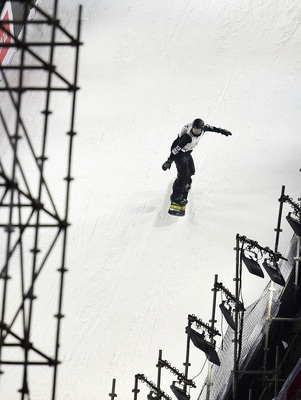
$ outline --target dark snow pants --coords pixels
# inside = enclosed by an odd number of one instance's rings
[[[187,197],[187,193],[190,188],[192,180],[191,177],[195,172],[195,168],[193,159],[190,152],[180,152],[175,158],[175,162],[177,170],[177,177],[173,185],[173,192],[171,196],[171,200],[174,201],[180,200]]]

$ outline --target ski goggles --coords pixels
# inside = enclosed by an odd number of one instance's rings
[[[198,135],[202,133],[202,129],[200,128],[201,129],[193,128],[192,127],[192,132],[197,135]]]

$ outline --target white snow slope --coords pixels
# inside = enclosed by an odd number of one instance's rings
[[[274,244],[281,186],[285,184],[287,193],[297,200],[300,187],[301,103],[301,4],[299,0],[175,0],[90,0],[76,1],[60,0],[60,16],[68,28],[76,16],[75,5],[83,4],[83,45],[80,61],[80,91],[77,104],[76,131],[71,206],[66,286],[61,346],[62,364],[59,368],[58,400],[96,400],[108,398],[113,377],[117,380],[116,391],[120,400],[131,399],[135,373],[140,373],[155,382],[158,351],[162,349],[164,358],[183,372],[185,359],[187,314],[195,314],[206,323],[211,318],[212,288],[215,274],[230,291],[234,292],[235,258],[235,235],[239,233],[272,248]],[[183,125],[198,117],[210,124],[230,130],[234,135],[230,137],[207,133],[193,153],[196,170],[185,219],[167,215],[171,186],[176,174],[175,167],[163,173],[161,166],[168,156],[170,147]],[[243,284],[246,307],[256,299],[267,282],[245,274]],[[205,354],[192,348],[190,378],[196,376],[204,366]],[[284,220],[279,250],[284,253],[293,234]],[[170,394],[169,386],[175,377],[164,371],[163,390]],[[191,390],[191,398],[196,398],[204,381],[204,372],[195,380],[199,388]],[[150,390],[141,383],[140,399]],[[44,0],[42,6],[46,8],[51,0]],[[62,63],[69,62],[62,52]],[[218,314],[217,330],[222,321]]]

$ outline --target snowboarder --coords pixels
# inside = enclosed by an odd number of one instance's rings
[[[202,119],[197,118],[191,123],[185,125],[175,141],[172,144],[171,149],[171,153],[166,162],[161,166],[164,171],[171,168],[172,162],[175,162],[177,170],[177,177],[173,185],[173,191],[170,198],[172,203],[175,203],[180,206],[185,206],[187,203],[187,196],[190,189],[192,181],[191,177],[195,172],[195,168],[193,159],[191,153],[198,143],[200,139],[206,131],[211,132],[216,132],[226,136],[232,135],[232,133],[225,129],[215,127],[204,123]]]

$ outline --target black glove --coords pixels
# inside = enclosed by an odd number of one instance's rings
[[[168,169],[172,168],[171,167],[172,162],[168,160],[162,165],[162,169],[165,171]]]
[[[220,133],[223,135],[227,136],[231,136],[233,134],[231,132],[225,129],[220,129]]]

